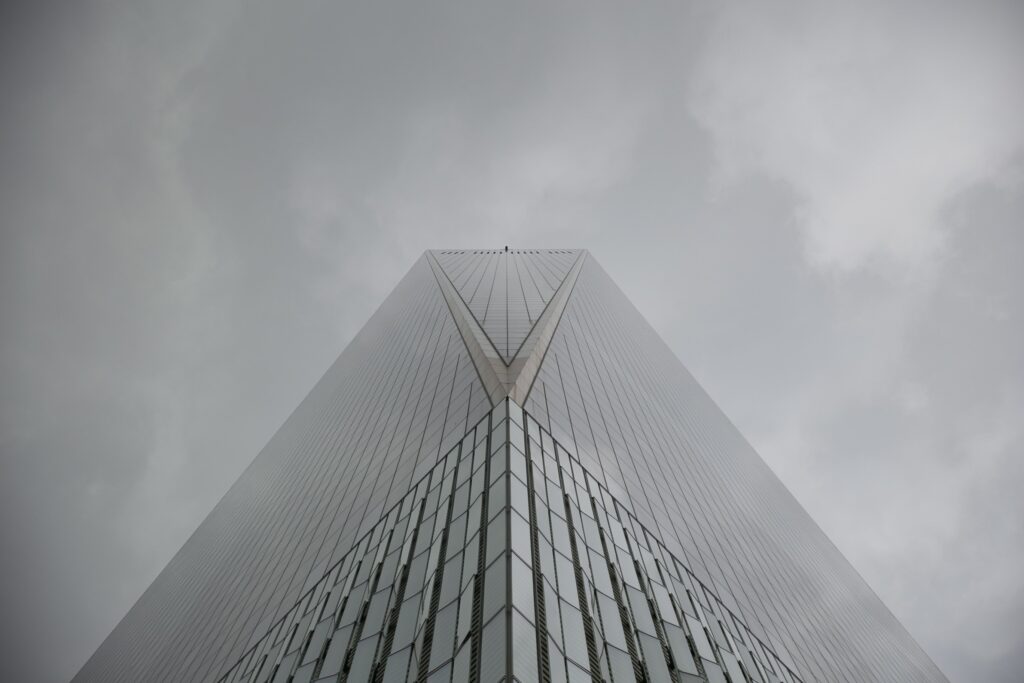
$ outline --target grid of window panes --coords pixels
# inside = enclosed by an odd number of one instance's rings
[[[493,439],[489,439],[490,414],[485,416],[466,437],[442,458],[299,602],[247,651],[222,680],[270,682],[361,681],[451,680],[453,670],[467,669],[473,649],[479,649],[479,607],[481,551],[487,547],[486,502],[489,498],[490,444],[502,470],[507,457],[502,425]],[[503,546],[502,537],[490,542]]]
[[[564,680],[560,673],[563,657],[572,681],[573,666],[588,667],[596,679],[622,681],[800,681],[799,677],[708,590],[679,559],[673,556],[653,531],[645,528],[580,462],[532,418],[513,405],[510,438],[513,463],[521,451],[530,471],[533,514],[536,520],[539,567],[546,597],[557,598],[557,609],[548,613],[560,619],[567,647],[551,641],[553,680]],[[521,413],[523,428],[516,424]]]
[[[646,528],[652,529],[719,598],[807,680],[836,681],[944,681],[945,677],[820,529],[595,260],[587,256],[524,406],[560,441],[571,447],[586,467]],[[757,344],[757,330],[748,330],[740,344]]]
[[[211,680],[230,664],[343,555],[456,443],[492,407],[426,259],[420,259],[340,356],[335,363],[75,677],[75,683],[121,683]]]
[[[506,402],[482,420],[219,680],[223,683],[322,683],[328,681],[446,682],[519,680],[523,683],[592,681],[771,682],[800,680],[588,473],[575,458],[514,403]]]

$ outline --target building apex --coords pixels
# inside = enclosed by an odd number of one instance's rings
[[[493,405],[509,396],[520,405],[524,404],[584,262],[586,253],[581,250],[560,250],[556,259],[545,258],[542,251],[530,250],[510,268],[504,258],[494,261],[487,252],[427,252],[427,259],[476,369]]]

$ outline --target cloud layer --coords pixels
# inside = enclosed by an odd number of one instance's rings
[[[1,677],[27,681],[65,680],[80,666],[422,251],[445,246],[586,246],[597,257],[902,621],[953,680],[1015,681],[1024,663],[1024,520],[1015,496],[1023,485],[1021,411],[1024,406],[1024,276],[1017,262],[1024,249],[1022,15],[1015,3],[814,3],[791,0],[770,6],[741,2],[572,12],[551,5],[398,7],[378,3],[289,7],[269,3],[77,5],[73,10],[5,8],[0,112],[0,447]]]
[[[1019,38],[1020,8],[983,3],[984,13],[976,6],[941,3],[818,3],[797,0],[769,5],[753,2],[733,2],[716,14],[704,53],[699,58],[693,96],[694,112],[713,137],[718,173],[725,182],[742,174],[765,174],[790,186],[798,204],[796,219],[803,232],[808,259],[818,267],[848,271],[878,260],[892,260],[901,268],[923,266],[940,257],[948,233],[942,216],[954,199],[979,184],[1002,181],[1017,163],[1024,140],[1024,92],[1012,86],[1024,54]]]

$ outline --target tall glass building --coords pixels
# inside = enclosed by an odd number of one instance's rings
[[[944,676],[820,530],[591,256],[583,250],[427,251],[74,679],[78,682],[158,681],[273,682],[649,681],[653,682],[944,681]]]

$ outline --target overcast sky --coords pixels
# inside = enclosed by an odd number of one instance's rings
[[[931,656],[954,681],[1020,682],[1024,658],[1024,3],[781,0],[740,2],[433,4],[152,2],[1,3],[0,23],[0,680],[65,681],[80,667],[425,248],[453,247],[586,247],[601,263]]]

